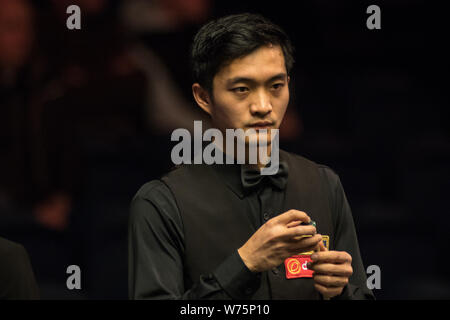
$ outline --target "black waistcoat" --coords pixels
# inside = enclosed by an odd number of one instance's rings
[[[161,179],[170,189],[174,196],[181,214],[184,229],[185,251],[184,260],[185,288],[189,289],[199,278],[201,274],[211,274],[217,266],[249,239],[256,230],[245,218],[246,214],[246,202],[238,197],[220,178],[216,171],[209,165],[184,165],[167,174]],[[317,164],[302,157],[285,152],[280,150],[280,158],[288,161],[289,173],[282,213],[291,209],[295,209],[306,212],[317,224],[317,233],[330,236],[330,250],[334,243],[334,228],[335,222],[330,207],[330,197],[319,175]],[[284,264],[278,267],[279,273],[275,273],[270,270],[263,273],[261,286],[252,298],[256,299],[319,299],[319,295],[313,287],[313,278],[286,279]]]

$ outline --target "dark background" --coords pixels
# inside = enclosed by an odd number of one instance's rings
[[[157,129],[156,95],[145,85],[163,76],[157,72],[150,78],[127,53],[137,42],[159,57],[174,83],[170,89],[178,92],[193,116],[196,110],[191,95],[188,59],[189,44],[201,24],[214,17],[247,11],[261,13],[283,27],[294,42],[296,63],[291,76],[291,102],[282,130],[281,147],[333,168],[340,177],[353,212],[364,263],[381,267],[381,290],[373,290],[378,299],[450,299],[450,279],[447,230],[450,220],[446,194],[450,189],[450,163],[448,79],[449,72],[445,10],[437,2],[413,1],[279,1],[268,3],[237,1],[191,1],[191,12],[174,0],[162,1],[180,19],[170,27],[129,30],[121,20],[122,1],[90,1],[100,4],[100,9],[86,9],[84,1],[67,1],[71,4],[79,3],[82,11],[82,29],[69,31],[66,27],[64,1],[27,1],[35,12],[32,24],[33,44],[20,62],[4,59],[0,65],[2,78],[0,96],[1,147],[0,152],[0,236],[19,242],[27,249],[44,299],[127,299],[127,227],[129,203],[140,186],[170,169],[170,134],[177,122]],[[82,291],[66,290],[66,267],[71,264],[80,265],[82,272]],[[371,3],[381,7],[381,30],[368,30],[366,9]],[[0,1],[0,11],[6,11],[6,1]]]

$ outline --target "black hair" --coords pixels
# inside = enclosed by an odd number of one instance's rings
[[[223,66],[235,59],[248,55],[260,47],[268,44],[279,45],[283,51],[287,73],[289,73],[294,63],[293,53],[294,49],[289,38],[282,28],[276,25],[266,18],[258,14],[247,13],[224,16],[223,17],[209,22],[202,27],[195,35],[191,49],[191,64],[193,81],[198,83],[210,93],[212,93],[212,84],[214,76],[218,73]]]

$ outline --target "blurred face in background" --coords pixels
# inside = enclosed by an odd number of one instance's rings
[[[209,16],[211,8],[211,0],[159,0],[160,4],[167,9],[172,19],[179,20],[178,22],[196,23],[200,23],[206,20]]]
[[[34,39],[34,20],[33,11],[28,1],[24,0],[0,0],[0,67],[6,67],[17,68],[23,65],[27,60],[31,52]]]

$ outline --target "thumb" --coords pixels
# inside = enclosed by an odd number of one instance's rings
[[[320,241],[319,243],[319,247],[320,251],[328,251],[328,250],[325,246],[323,242],[324,241]]]

